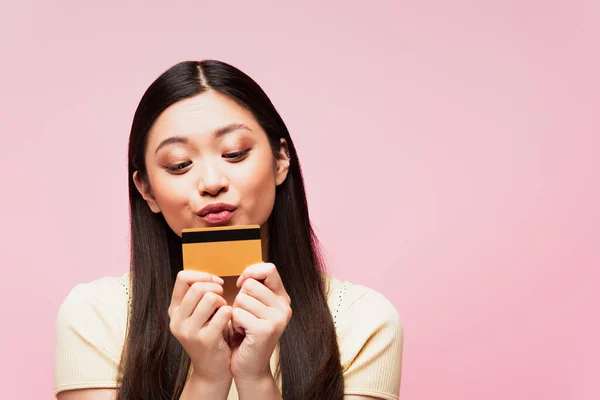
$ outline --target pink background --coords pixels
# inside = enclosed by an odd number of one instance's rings
[[[59,305],[73,285],[107,275],[120,275],[128,269],[128,227],[126,181],[126,144],[133,113],[144,90],[162,71],[180,60],[214,58],[233,63],[254,77],[265,89],[288,124],[303,163],[312,215],[334,275],[381,290],[398,308],[405,331],[401,398],[406,399],[598,399],[599,311],[600,257],[600,1],[429,1],[414,2],[280,2],[148,2],[134,1],[96,2],[62,1],[60,8],[40,1],[3,2],[0,6],[2,182],[0,279],[2,399],[51,399],[53,380],[54,322]]]

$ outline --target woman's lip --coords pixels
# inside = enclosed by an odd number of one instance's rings
[[[232,205],[225,203],[218,203],[214,204],[210,204],[205,206],[197,212],[198,215],[203,218],[207,215],[213,213],[219,213],[223,211],[225,211],[232,212],[236,210],[236,207]]]
[[[222,211],[209,213],[201,217],[203,220],[210,224],[222,224],[227,222],[231,219],[233,212],[234,211],[230,211],[224,210]]]

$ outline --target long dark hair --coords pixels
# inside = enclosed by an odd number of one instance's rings
[[[227,96],[250,111],[267,134],[274,155],[280,149],[280,138],[287,140],[291,161],[286,181],[277,187],[274,207],[268,221],[269,235],[269,261],[276,265],[286,289],[292,300],[293,315],[280,340],[280,353],[276,375],[282,379],[282,396],[287,400],[342,399],[344,383],[333,319],[327,304],[325,284],[321,274],[325,272],[317,239],[311,226],[302,174],[297,154],[286,125],[263,90],[253,79],[231,65],[216,60],[206,60],[201,62],[187,61],[174,65],[153,82],[142,97],[133,119],[129,142],[128,165],[131,230],[131,311],[119,372],[118,400],[165,400],[178,399],[182,392],[190,365],[190,358],[170,331],[167,312],[177,272],[182,269],[181,240],[167,224],[162,214],[154,214],[138,191],[133,180],[133,173],[137,170],[140,178],[147,181],[147,173],[144,158],[149,130],[159,115],[170,105],[209,90],[213,90]]]

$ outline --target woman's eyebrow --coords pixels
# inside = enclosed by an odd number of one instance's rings
[[[157,154],[160,149],[168,145],[173,144],[186,144],[190,141],[185,137],[179,136],[173,136],[167,138],[160,142],[155,151],[155,155]]]
[[[215,138],[219,138],[229,133],[239,130],[247,130],[253,132],[247,125],[239,123],[233,123],[218,128],[213,131],[213,135]],[[160,142],[155,151],[155,155],[163,147],[173,144],[188,144],[189,142],[188,137],[178,136],[173,136],[167,138]]]
[[[253,131],[246,125],[241,123],[233,123],[220,127],[213,131],[213,134],[215,138],[219,138],[229,133],[233,132],[237,130],[247,130],[251,132]]]

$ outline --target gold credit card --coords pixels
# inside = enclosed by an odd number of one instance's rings
[[[239,276],[245,268],[253,264],[262,262],[262,250],[259,225],[244,225],[242,226],[229,226],[202,228],[184,229],[182,235],[183,269],[188,270],[197,270],[223,277]]]

